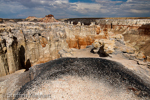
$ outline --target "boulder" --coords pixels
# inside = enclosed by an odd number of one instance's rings
[[[115,41],[113,40],[112,40],[103,39],[99,41],[100,44],[104,46],[104,51],[108,54],[110,54],[114,52],[115,45]]]
[[[114,40],[102,39],[100,40],[95,40],[92,45],[93,45],[94,49],[93,50],[94,52],[98,52],[99,49],[103,49],[105,53],[110,54],[114,52],[115,45],[115,41]]]
[[[95,49],[100,48],[102,45],[98,42],[100,41],[96,39],[93,43],[94,44],[92,44]]]

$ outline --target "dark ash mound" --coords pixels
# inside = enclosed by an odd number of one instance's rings
[[[139,98],[149,98],[150,96],[150,88],[148,88],[149,86],[142,81],[139,77],[132,72],[127,69],[121,64],[113,61],[97,58],[63,58],[56,60],[52,61],[39,65],[38,64],[35,71],[34,69],[34,72],[35,76],[33,80],[27,83],[20,89],[19,93],[22,94],[26,94],[29,92],[34,94],[35,93],[39,90],[41,86],[44,82],[58,80],[56,79],[60,79],[64,76],[71,75],[69,76],[87,77],[90,79],[95,79],[99,81],[103,81],[103,83],[109,84],[110,87],[115,87],[113,88],[121,89],[125,86],[126,90],[133,91],[134,94]],[[33,72],[31,67],[30,72],[34,73]],[[18,99],[20,98],[19,96],[14,99]],[[33,89],[34,91],[34,93],[33,93]]]

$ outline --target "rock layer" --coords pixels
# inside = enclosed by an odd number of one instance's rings
[[[28,68],[36,64],[42,63],[59,58],[60,56],[58,52],[63,49],[66,48],[71,48],[82,49],[86,48],[86,46],[90,45],[96,40],[113,38],[117,34],[122,34],[124,37],[125,43],[131,47],[134,47],[136,50],[139,58],[145,59],[149,59],[148,57],[150,56],[149,51],[149,27],[147,26],[150,22],[150,20],[148,19],[132,19],[134,20],[126,19],[128,20],[120,19],[97,19],[95,23],[99,25],[94,25],[94,23],[88,26],[81,23],[80,25],[66,24],[68,23],[58,22],[47,23],[41,22],[22,22],[12,23],[12,22],[0,24],[0,49],[1,51],[0,58],[1,68],[0,66],[1,74],[0,76],[2,76],[15,72],[15,71],[23,68],[28,70]],[[127,48],[120,48],[123,52],[132,53],[132,50],[131,50]],[[121,38],[119,36],[114,38],[117,38],[115,39],[121,42]],[[47,16],[45,18],[51,18],[54,16]],[[143,54],[138,52],[143,52]]]

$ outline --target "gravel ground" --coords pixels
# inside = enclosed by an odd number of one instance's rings
[[[91,79],[87,77],[82,77],[72,76],[66,75],[68,76],[62,76],[64,77],[54,80],[48,80],[43,83],[38,87],[36,88],[39,88],[35,90],[33,89],[29,91],[28,92],[27,94],[35,93],[34,95],[38,96],[42,96],[44,97],[35,98],[34,96],[31,98],[25,98],[23,99],[32,100],[141,100],[141,98],[138,98],[132,91],[128,91],[126,88],[122,87],[122,89],[115,88],[112,86],[99,80],[98,82],[96,79]],[[21,100],[21,99],[22,98],[18,99]],[[45,97],[48,96],[50,97]]]

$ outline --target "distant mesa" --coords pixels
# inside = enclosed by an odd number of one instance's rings
[[[9,22],[16,22],[12,19],[10,19]]]
[[[23,19],[6,19],[0,18],[0,23],[7,22],[15,22],[22,21],[35,22],[43,22],[47,23],[52,22],[60,22],[54,18],[54,15],[50,14],[48,15],[47,15],[43,18],[39,18],[35,16],[28,16],[27,18]]]
[[[50,14],[48,15],[47,15],[43,18],[38,18],[34,16],[30,16],[26,18],[27,21],[36,22],[46,22],[44,23],[53,22],[58,22],[54,17],[54,15]]]
[[[54,15],[50,14],[48,15],[44,16],[46,17],[54,17]]]
[[[54,16],[55,15],[50,14],[48,15],[47,15],[39,21],[42,22],[47,22],[45,23],[52,22],[57,22],[59,21],[55,19]]]
[[[42,18],[38,18],[34,16],[30,16],[25,19],[28,21],[38,21]]]
[[[38,18],[34,16],[30,16],[25,19],[36,19]]]

